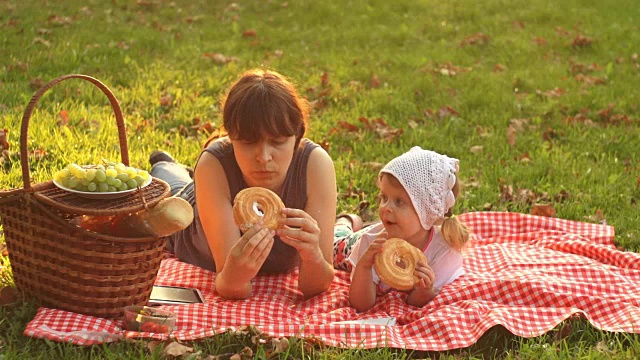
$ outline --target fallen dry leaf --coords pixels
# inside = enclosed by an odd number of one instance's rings
[[[0,129],[0,151],[9,149],[10,145],[8,141],[8,129],[4,128],[6,129]]]
[[[497,73],[505,71],[507,69],[505,65],[498,63],[497,62],[494,66],[493,71],[495,73]]]
[[[605,225],[608,223],[607,222],[602,210],[600,209],[596,209],[595,213],[592,215],[588,217],[588,220],[601,224]]]
[[[521,21],[513,21],[512,23],[512,27],[515,29],[520,30],[525,28],[525,24]]]
[[[487,44],[490,40],[491,37],[481,32],[477,33],[469,36],[463,39],[460,44],[462,47],[470,45],[482,45]]]
[[[379,79],[377,74],[373,74],[371,78],[370,77],[369,86],[371,88],[379,88],[381,85],[381,83]]]
[[[567,91],[561,88],[556,87],[553,89],[543,92],[539,90],[536,90],[536,94],[542,96],[548,97],[549,98],[558,97],[564,95]]]
[[[443,106],[436,111],[429,109],[424,110],[423,114],[424,114],[427,119],[443,120],[443,119],[455,116],[457,116],[460,114],[455,109],[450,106]]]
[[[605,352],[609,353],[611,351],[608,349],[607,342],[604,340],[602,340],[598,342],[596,346],[596,350],[599,352]]]
[[[577,33],[573,40],[572,41],[571,45],[574,47],[587,47],[592,45],[593,39],[590,37]]]
[[[509,202],[513,197],[513,189],[512,185],[510,185],[500,184],[500,198],[502,202]]]
[[[547,40],[545,38],[541,37],[534,37],[532,40],[532,42],[540,46],[546,45],[547,44]]]
[[[606,83],[605,79],[600,77],[585,75],[580,73],[576,75],[575,76],[575,80],[579,82],[589,86],[597,85],[601,85]]]
[[[567,37],[571,36],[571,32],[570,32],[562,27],[559,26],[555,28],[555,31],[557,35],[563,37]]]
[[[553,206],[554,205],[548,204],[534,204],[532,209],[531,211],[531,215],[534,215],[548,217],[555,217],[556,213],[556,211]]]
[[[556,343],[562,341],[571,335],[572,329],[571,323],[570,322],[567,322],[563,323],[559,331],[555,334],[553,338],[553,342]]]
[[[52,44],[48,41],[40,37],[37,37],[33,39],[32,43],[35,44],[40,44],[45,46],[46,47],[50,47],[51,45]]]
[[[164,355],[178,357],[187,354],[193,353],[193,348],[181,344],[177,342],[171,342],[162,351]]]
[[[256,37],[257,35],[257,31],[254,29],[248,29],[242,33],[242,37],[246,38],[249,37]]]
[[[166,95],[161,96],[159,100],[160,106],[165,107],[170,107],[173,101],[173,97],[169,94],[164,94]]]
[[[66,110],[61,110],[58,115],[59,121],[58,119],[57,125],[60,126],[64,126],[68,125],[69,120],[68,111]]]
[[[289,341],[286,337],[283,337],[279,338],[272,338],[272,345],[274,349],[272,354],[276,354],[285,351],[289,346]]]
[[[51,25],[57,25],[57,26],[70,24],[73,23],[73,19],[71,17],[54,15],[50,15],[47,20]]]
[[[204,53],[202,57],[209,58],[214,62],[218,64],[224,64],[239,60],[235,57],[231,56],[227,56],[223,54],[219,53]]]
[[[326,71],[321,75],[320,80],[320,84],[322,88],[327,88],[329,85],[329,81],[328,74]]]
[[[516,127],[512,124],[510,124],[506,130],[506,134],[507,140],[510,146],[513,147],[516,145],[517,131]]]
[[[472,67],[462,67],[454,65],[450,63],[447,63],[440,65],[434,69],[434,71],[442,75],[447,76],[455,76],[459,73],[468,72],[472,71]]]

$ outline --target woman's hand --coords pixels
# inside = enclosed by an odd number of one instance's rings
[[[277,230],[277,234],[283,242],[295,248],[299,254],[301,262],[314,261],[319,261],[324,258],[323,254],[320,248],[320,229],[316,220],[303,210],[288,208],[284,208],[282,211],[287,217],[280,221],[281,227]]]
[[[275,232],[267,228],[260,222],[247,231],[231,248],[223,271],[232,271],[234,280],[240,283],[251,281],[257,274],[270,252],[273,245]]]

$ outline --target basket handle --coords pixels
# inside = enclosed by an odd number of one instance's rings
[[[129,166],[129,159],[125,125],[121,109],[118,101],[108,87],[98,80],[90,76],[79,74],[71,74],[58,77],[38,89],[29,102],[23,115],[22,120],[20,139],[20,150],[22,175],[25,192],[30,192],[34,191],[31,186],[28,155],[27,142],[27,138],[29,123],[34,108],[45,92],[55,85],[67,79],[74,78],[80,78],[89,81],[98,87],[108,98],[116,117],[120,149],[121,160],[123,164]]]

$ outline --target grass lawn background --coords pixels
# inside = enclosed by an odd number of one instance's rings
[[[22,114],[34,91],[57,76],[73,73],[89,74],[105,83],[120,101],[127,127],[131,165],[147,169],[150,151],[160,148],[171,152],[179,161],[192,166],[208,133],[220,125],[219,100],[224,90],[243,70],[262,66],[286,74],[313,105],[309,137],[327,148],[336,165],[340,211],[355,211],[372,221],[377,211],[375,177],[381,165],[417,144],[460,159],[463,193],[455,212],[491,210],[531,213],[535,203],[550,204],[558,218],[607,223],[616,228],[616,245],[630,251],[640,251],[640,181],[639,160],[640,9],[635,1],[469,1],[249,1],[245,2],[177,1],[0,1],[0,128],[7,129],[9,148],[0,158],[0,189],[21,187],[19,136]],[[75,79],[54,86],[39,102],[29,124],[29,161],[33,183],[48,180],[55,171],[69,163],[94,163],[102,157],[119,159],[115,123],[105,95],[88,82]],[[497,328],[468,350],[428,355],[464,357],[551,358],[636,358],[640,352],[638,335],[602,333],[582,321],[569,321],[547,335],[532,339],[516,338]],[[34,313],[33,305],[0,309],[0,353],[7,358],[144,358],[150,355],[144,344],[118,344],[88,349],[23,338],[21,332]],[[332,358],[346,355],[357,359],[409,357],[411,351],[310,349],[304,340],[292,341],[291,357]],[[248,338],[225,335],[196,345],[209,355],[239,352],[246,343],[259,350]],[[5,266],[4,281],[11,282]]]

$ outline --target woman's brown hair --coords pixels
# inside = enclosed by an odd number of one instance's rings
[[[309,111],[307,101],[299,95],[293,84],[284,76],[274,71],[258,69],[254,69],[246,72],[232,85],[222,101],[223,129],[230,138],[251,141],[258,141],[266,135],[276,137],[296,136],[296,148],[306,132]],[[207,144],[212,140],[208,139]]]

